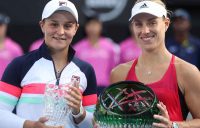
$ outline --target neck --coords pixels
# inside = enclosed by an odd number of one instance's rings
[[[150,67],[154,66],[167,62],[169,62],[171,58],[171,53],[168,52],[166,48],[162,49],[158,49],[157,51],[146,52],[146,51],[141,53],[143,54],[139,57],[138,62],[144,65],[145,66]]]
[[[65,49],[67,50],[53,52],[51,55],[55,65],[56,69],[56,71],[60,71],[61,70],[67,65],[68,61],[68,49]]]
[[[98,43],[99,39],[99,37],[89,37],[88,39],[91,44],[94,45]]]
[[[4,41],[4,38],[0,38],[0,49],[4,48],[4,43],[5,45]]]
[[[175,40],[179,42],[183,42],[184,40],[188,38],[189,33],[187,32],[178,32],[176,33],[175,34]]]

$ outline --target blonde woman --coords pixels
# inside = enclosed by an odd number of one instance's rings
[[[132,14],[130,20],[135,37],[135,38],[142,50],[142,54],[136,59],[127,63],[121,64],[112,70],[111,77],[111,82],[114,83],[119,81],[128,80],[138,81],[142,82],[154,90],[154,91],[161,102],[157,105],[161,112],[161,115],[154,115],[154,118],[159,120],[161,123],[153,123],[153,127],[166,128],[190,128],[195,128],[200,127],[200,109],[198,109],[200,103],[198,99],[200,96],[200,74],[198,69],[193,65],[175,56],[168,51],[165,46],[165,34],[170,24],[170,20],[167,15],[167,11],[166,6],[161,0],[138,0],[135,4],[132,9]],[[188,110],[191,112],[194,119],[193,120],[185,121],[186,115],[187,117]]]

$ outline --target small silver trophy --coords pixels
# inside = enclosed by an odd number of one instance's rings
[[[64,98],[67,94],[67,91],[70,91],[68,87],[70,86],[74,86],[74,85],[76,81],[80,82],[80,78],[79,76],[75,76],[73,75],[70,82],[69,82],[64,83],[65,79],[63,78],[58,79],[48,82],[46,85],[44,96],[44,111],[43,116],[48,118],[48,120],[45,124],[49,126],[60,126],[65,127],[66,123],[66,119],[70,110],[70,109],[67,104],[67,100]]]

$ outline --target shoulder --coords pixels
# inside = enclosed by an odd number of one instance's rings
[[[27,54],[22,56],[14,58],[12,61],[6,68],[3,75],[1,80],[7,83],[18,86],[20,85],[21,81],[25,75],[29,70],[31,68],[35,61],[35,55],[29,54]]]
[[[38,53],[38,50],[30,52],[29,52],[21,56],[17,57],[14,59],[13,60],[9,65],[11,65],[8,67],[22,70],[28,69],[27,70],[35,63],[33,62],[36,62],[40,57]]]
[[[177,74],[177,78],[179,86],[184,91],[189,88],[191,89],[193,88],[197,88],[195,87],[199,86],[200,80],[200,73],[198,69],[195,65],[189,63],[177,57],[176,57],[175,61],[175,65]]]
[[[10,38],[8,36],[5,41],[6,41],[6,46],[12,49],[13,50],[18,50],[22,51],[22,49],[20,45],[16,42]]]
[[[101,44],[108,46],[111,46],[112,48],[113,45],[117,45],[116,44],[111,38],[107,37],[101,37],[100,40]]]
[[[131,61],[129,62],[120,64],[114,68],[112,69],[110,79],[112,84],[113,83],[121,81],[124,81],[125,80],[130,69],[132,67],[133,61]]]
[[[39,59],[39,56],[38,51],[31,51],[33,52],[29,52],[21,56],[17,57],[14,59],[13,60],[10,64],[10,65],[14,65],[12,66],[16,65],[18,67],[23,67],[24,68],[33,63]]]
[[[103,47],[105,49],[113,51],[117,51],[116,52],[120,50],[120,46],[111,39],[112,38],[106,37],[101,37],[100,39],[101,47]]]
[[[76,57],[74,57],[72,61],[81,69],[79,70],[86,71],[93,71],[93,69],[92,65],[87,62],[80,59]]]
[[[85,38],[83,39],[82,39],[77,42],[72,46],[75,48],[77,48],[82,47],[82,46],[87,44],[88,42],[86,38]]]
[[[184,61],[184,60],[177,57],[176,56],[175,63],[176,69],[178,74],[180,74],[182,76],[188,75],[192,75],[194,73],[199,73],[199,72],[198,68],[194,65],[188,62]]]

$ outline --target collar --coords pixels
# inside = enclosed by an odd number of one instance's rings
[[[52,60],[52,58],[50,54],[50,52],[48,48],[48,47],[45,42],[43,42],[39,49],[39,52],[41,56],[42,57],[49,60]],[[71,45],[69,45],[68,55],[67,58],[68,56],[68,61],[71,62],[75,54],[75,50],[73,49]]]

